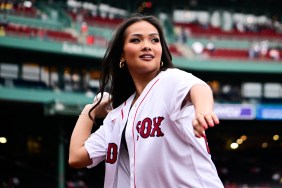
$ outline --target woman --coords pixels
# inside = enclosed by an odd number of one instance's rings
[[[102,75],[100,81],[100,90],[101,96],[95,99],[93,104],[86,105],[78,119],[72,134],[70,145],[69,163],[73,168],[93,167],[105,160],[106,167],[104,187],[108,188],[116,187],[120,188],[133,187],[143,188],[206,187],[223,187],[211,158],[206,141],[204,130],[219,123],[218,117],[213,111],[213,96],[210,87],[203,81],[191,74],[173,67],[171,56],[159,21],[154,16],[143,16],[137,14],[124,21],[118,28],[114,37],[104,57]],[[94,118],[107,116],[98,130],[91,134]],[[110,96],[104,93],[108,86]],[[114,109],[109,109],[110,104]]]

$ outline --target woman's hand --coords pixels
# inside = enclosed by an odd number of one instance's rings
[[[104,91],[103,97],[101,101],[91,113],[93,116],[91,117],[100,118],[105,118],[107,115],[112,109],[111,101],[111,97],[109,93],[105,92]],[[99,100],[101,96],[100,92],[95,98],[94,98],[92,106],[96,104]]]
[[[219,120],[217,115],[213,112],[209,112],[211,113],[196,113],[195,118],[194,118],[192,123],[193,125],[195,136],[199,138],[201,137],[205,137],[205,130],[209,128],[207,127],[213,127],[217,124],[219,124]]]
[[[112,110],[111,101],[111,97],[109,93],[105,92],[104,93],[103,97],[101,101],[90,113],[91,119],[94,120],[96,118],[102,118],[102,119],[106,117],[108,113]],[[85,105],[84,109],[82,110],[81,114],[89,116],[88,115],[89,111],[97,104],[101,96],[99,93],[94,99],[92,104],[89,104]]]

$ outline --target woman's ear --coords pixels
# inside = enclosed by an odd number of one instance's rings
[[[120,58],[120,62],[125,62],[125,59],[123,51]]]
[[[123,54],[120,59],[120,62],[125,62],[125,57],[124,59]]]

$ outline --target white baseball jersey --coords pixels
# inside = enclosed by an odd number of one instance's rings
[[[223,188],[223,186],[209,152],[206,140],[203,138],[197,138],[194,133],[192,124],[192,120],[194,116],[194,109],[191,103],[181,108],[182,102],[192,86],[195,84],[207,84],[190,73],[174,68],[162,72],[152,80],[148,84],[140,96],[130,110],[131,104],[134,98],[135,94],[130,97],[121,105],[117,108],[111,111],[105,119],[102,126],[94,133],[89,138],[84,144],[93,162],[88,168],[95,166],[105,159],[106,165],[104,188],[171,188]],[[123,130],[126,126],[125,135],[128,151],[121,141]]]

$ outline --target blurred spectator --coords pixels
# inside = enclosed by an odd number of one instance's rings
[[[82,22],[80,29],[80,33],[79,42],[83,44],[87,44],[88,40],[88,24],[86,22]]]
[[[7,35],[5,34],[5,30],[3,26],[0,26],[0,37],[3,36]]]
[[[255,42],[250,46],[249,51],[249,58],[251,59],[258,58],[260,53],[260,45],[256,42]]]
[[[245,26],[242,22],[239,21],[235,23],[235,27],[237,31],[242,32],[242,33],[246,31]]]
[[[200,42],[194,42],[192,45],[192,50],[193,50],[195,54],[202,54],[202,53],[204,49],[204,47],[202,43]]]
[[[188,39],[188,35],[185,29],[186,28],[181,27],[180,34],[179,38],[180,36],[180,41],[182,44],[186,44],[186,43]]]
[[[86,33],[87,35],[88,31],[88,26],[86,22],[82,22],[81,26],[80,30],[81,28],[81,33]]]
[[[269,55],[272,60],[279,60],[280,59],[280,55],[278,50],[274,48],[272,48],[271,50],[270,48]]]
[[[215,51],[215,46],[213,42],[211,41],[209,41],[206,45],[206,49],[211,53]]]
[[[260,45],[260,55],[262,58],[266,58],[266,57],[268,53],[269,47],[269,41],[262,41]]]
[[[45,39],[46,35],[46,31],[43,29],[38,29],[38,33],[37,34],[40,39]]]
[[[94,45],[95,39],[96,38],[92,35],[88,35],[87,38],[87,42],[86,40],[87,45]]]

